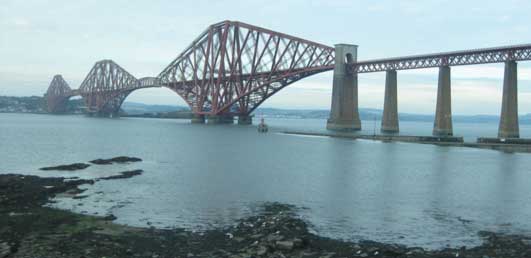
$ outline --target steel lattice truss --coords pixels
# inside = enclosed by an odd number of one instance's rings
[[[66,107],[66,103],[71,96],[73,96],[73,92],[66,81],[63,79],[62,75],[55,75],[52,80],[48,89],[46,93],[47,108],[49,112],[54,113],[60,113],[65,111]]]
[[[78,90],[72,90],[60,75],[54,77],[46,94],[49,112],[64,112],[68,98],[75,95],[82,95],[89,112],[95,112],[107,114],[117,113],[122,103],[129,94],[136,89],[154,87],[167,87],[178,93],[190,106],[194,114],[207,114],[212,115],[225,114],[248,115],[265,100],[283,88],[292,83],[314,74],[334,69],[334,48],[299,38],[239,22],[225,21],[210,26],[188,47],[156,77],[136,78],[111,60],[104,60],[96,63],[83,82]],[[402,57],[355,62],[347,65],[350,72],[359,73],[466,65],[531,60],[531,44],[513,46]]]
[[[112,114],[118,112],[122,103],[129,94],[136,89],[152,87],[160,87],[160,79],[153,77],[147,77],[139,80],[117,64],[111,60],[103,60],[96,63],[86,77],[79,89],[79,93],[84,99],[89,112],[95,112],[107,114]]]
[[[284,34],[238,22],[226,21],[211,26],[204,32],[181,54],[166,68],[159,74],[162,84],[172,89],[185,99],[195,114],[217,114],[224,113],[249,114],[266,99],[287,85],[306,77],[321,72],[333,69],[334,55],[334,48]]]
[[[376,72],[392,70],[401,70],[438,67],[445,66],[471,65],[475,64],[498,63],[512,60],[517,61],[531,60],[531,44],[526,45],[521,45],[502,47],[451,52],[434,54],[403,57],[385,59],[362,61],[350,65],[349,70],[352,72],[361,73]]]

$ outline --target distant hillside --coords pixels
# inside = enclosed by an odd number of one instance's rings
[[[46,113],[46,107],[42,97],[38,96],[22,97],[0,96],[0,113],[4,112],[5,113]]]
[[[132,116],[175,118],[186,118],[190,117],[190,109],[186,106],[164,105],[151,105],[133,102],[124,102],[121,108],[127,115]],[[22,97],[0,96],[0,112],[23,113],[46,113],[46,107],[44,98],[40,96]],[[330,111],[321,109],[288,109],[266,108],[258,108],[253,115],[268,117],[285,118],[316,119],[327,119]],[[499,116],[493,115],[453,115],[453,122],[484,123],[497,123],[499,120]],[[435,115],[428,115],[405,113],[400,113],[399,116],[400,121],[414,121],[433,122]],[[362,120],[380,120],[382,115],[382,110],[367,108],[359,108],[360,116]],[[68,102],[67,113],[80,113],[84,107],[84,103],[82,99],[73,99]],[[523,114],[519,119],[521,124],[531,124],[531,114]]]
[[[326,119],[329,115],[330,110],[306,110],[263,108],[258,108],[254,113],[261,116],[268,117],[286,118],[317,119]],[[499,116],[491,115],[453,115],[453,122],[483,123],[495,123],[499,122]],[[434,122],[434,115],[429,115],[405,113],[399,113],[399,117],[400,121],[411,121]],[[363,120],[381,120],[382,114],[382,110],[378,109],[364,108],[359,108],[360,118]],[[531,124],[531,114],[520,115],[519,120],[521,124]]]
[[[307,118],[319,119],[328,118],[330,111],[328,110],[316,110],[310,109],[306,110],[296,109],[287,109],[265,108],[258,108],[253,114],[267,117],[290,118],[302,118],[309,119]],[[360,113],[361,119],[366,120],[377,118],[378,120],[381,115],[381,111],[376,109],[365,108],[361,108]]]
[[[162,113],[180,111],[184,111],[191,110],[186,106],[163,105],[150,105],[141,103],[131,102],[124,102],[122,105],[121,109],[128,114],[132,115],[150,113]]]

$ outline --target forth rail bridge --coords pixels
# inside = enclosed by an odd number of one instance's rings
[[[45,95],[49,113],[64,113],[69,97],[82,96],[88,113],[106,116],[117,114],[125,98],[135,90],[154,87],[167,87],[175,92],[186,101],[194,115],[192,123],[232,123],[237,116],[239,124],[252,124],[251,113],[268,98],[285,87],[302,79],[323,72],[333,70],[333,88],[331,110],[327,125],[329,130],[360,130],[361,126],[358,110],[358,73],[386,72],[384,107],[381,130],[387,133],[395,133],[399,131],[397,104],[397,70],[439,68],[437,99],[433,135],[439,137],[453,136],[451,105],[451,66],[497,63],[505,63],[502,104],[498,138],[519,138],[517,91],[517,61],[531,60],[531,44],[441,53],[363,61],[357,61],[357,45],[338,44],[333,47],[236,21],[224,21],[210,26],[156,77],[136,78],[112,60],[103,60],[96,63],[78,89],[71,89],[60,74],[54,77]]]

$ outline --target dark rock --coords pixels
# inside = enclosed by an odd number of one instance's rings
[[[406,253],[408,255],[412,255],[412,254],[416,255],[423,254],[426,252],[421,248],[413,248],[409,249]]]
[[[90,161],[90,163],[100,165],[107,165],[117,163],[139,162],[143,160],[142,159],[134,157],[120,156],[119,157],[115,157],[110,159],[98,159]]]
[[[336,254],[333,252],[329,252],[331,253],[325,253],[325,254],[320,256],[319,258],[330,258],[334,256]]]
[[[290,251],[291,250],[294,248],[294,244],[293,241],[276,241],[275,246],[277,249]]]
[[[102,218],[105,220],[108,221],[112,221],[117,219],[117,217],[112,214],[108,215]]]
[[[262,256],[264,255],[269,251],[267,246],[259,246],[256,252],[256,253],[258,256]]]
[[[42,170],[55,170],[66,171],[70,171],[81,170],[86,168],[90,166],[89,164],[81,163],[72,163],[74,164],[64,165],[55,166],[49,167],[44,167],[39,169]]]
[[[303,247],[304,243],[304,241],[298,238],[294,238],[296,239],[293,239],[293,244],[295,248],[298,248]]]
[[[285,238],[281,235],[273,234],[268,235],[265,239],[265,240],[269,242],[274,242],[283,240]]]
[[[139,175],[143,173],[143,170],[139,169],[138,170],[134,170],[121,172],[119,173],[121,174],[112,176],[98,178],[98,179],[103,180],[108,180],[121,179],[130,178]]]
[[[11,252],[11,248],[7,243],[3,242],[1,242],[0,245],[0,258],[7,257]]]

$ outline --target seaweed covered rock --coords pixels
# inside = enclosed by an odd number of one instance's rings
[[[111,176],[98,178],[98,179],[103,180],[123,179],[139,175],[143,173],[143,170],[139,169],[135,170],[127,171],[122,172],[118,175]]]
[[[63,165],[47,167],[40,168],[40,170],[53,170],[66,171],[70,171],[81,170],[86,168],[90,166],[89,164],[81,163],[72,163],[74,164]]]
[[[10,174],[0,175],[0,211],[4,210],[9,210],[12,212],[42,205],[47,202],[49,198],[53,197],[57,194],[69,191],[81,192],[77,186],[83,184],[93,184],[94,180],[65,180],[65,178],[42,178],[37,176]]]
[[[100,165],[107,165],[117,163],[121,163],[138,162],[142,161],[142,159],[135,157],[120,156],[109,159],[98,159],[90,161],[90,163]]]

